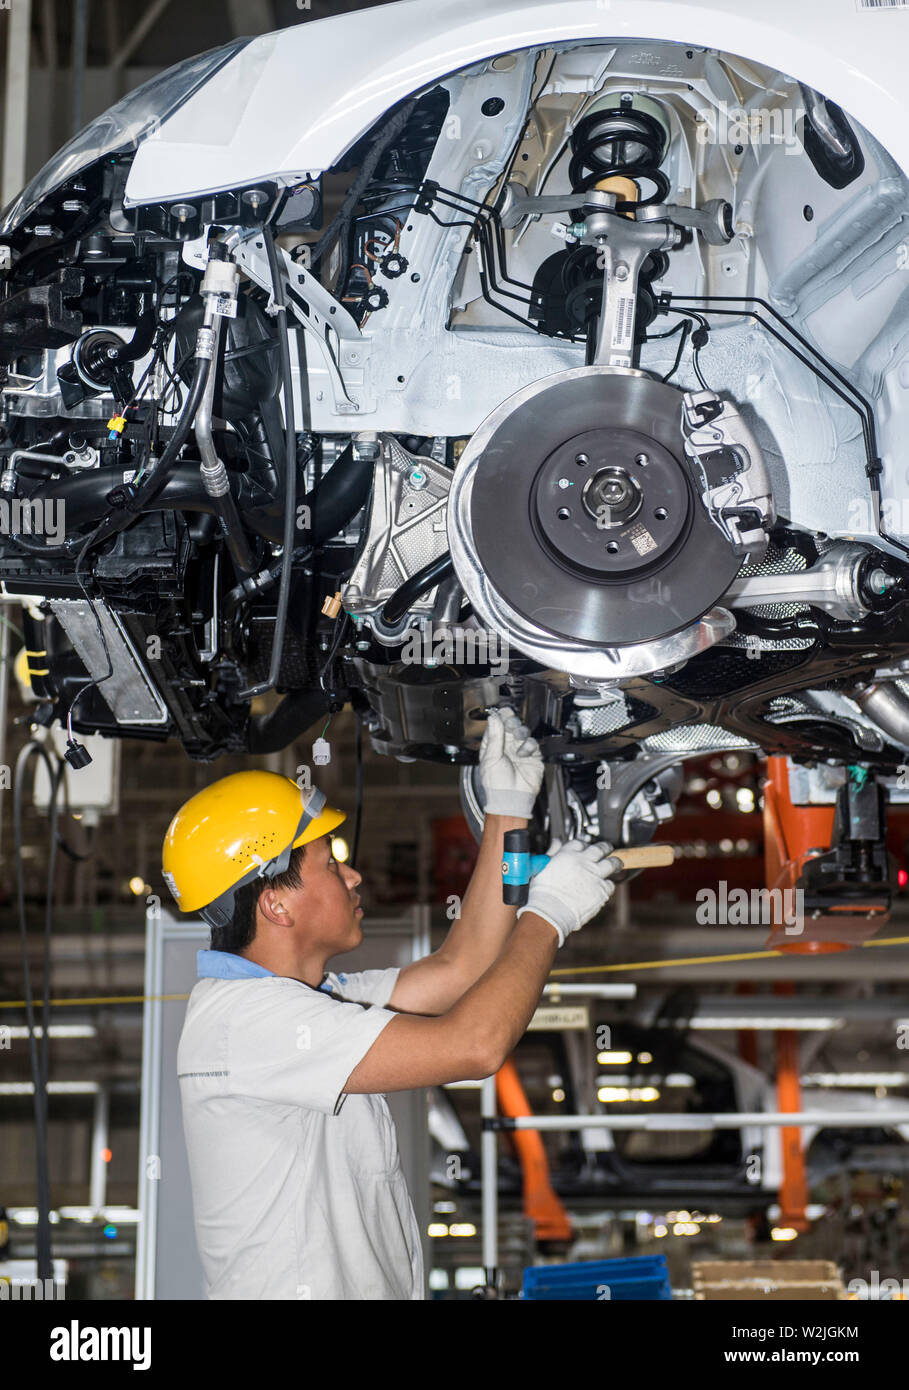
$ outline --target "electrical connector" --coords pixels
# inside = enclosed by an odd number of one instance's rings
[[[67,739],[66,748],[63,756],[69,765],[77,770],[84,768],[92,762],[92,757],[85,746],[72,739]]]

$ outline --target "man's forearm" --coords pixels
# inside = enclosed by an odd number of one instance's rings
[[[501,866],[504,849],[504,835],[507,830],[527,828],[527,819],[513,816],[486,815],[477,861],[461,905],[460,915],[454,922],[440,951],[451,963],[456,964],[467,985],[480,977],[497,958],[514,928],[517,908],[503,903]]]
[[[461,1035],[482,1037],[489,1075],[502,1065],[524,1033],[537,1005],[557,951],[558,937],[553,925],[529,910],[518,921],[497,959],[445,1015]]]

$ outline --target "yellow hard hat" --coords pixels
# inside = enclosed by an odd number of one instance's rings
[[[292,778],[268,771],[245,771],[226,776],[194,795],[177,811],[166,832],[162,855],[163,876],[182,911],[198,911],[212,926],[225,926],[232,918],[236,890],[258,878],[272,878],[287,871],[293,849],[330,833],[346,818],[345,813],[325,805],[325,794],[315,788],[301,789]]]

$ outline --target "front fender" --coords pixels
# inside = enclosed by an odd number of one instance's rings
[[[764,0],[758,14],[746,12],[743,0],[704,0],[689,5],[660,0],[404,0],[400,3],[292,27],[256,38],[139,146],[125,190],[129,205],[197,196],[267,179],[289,182],[330,169],[392,104],[453,72],[514,50],[601,39],[664,41],[728,52],[786,73],[831,98],[875,136],[905,171],[909,172],[909,110],[903,58],[909,38],[909,6],[864,7],[864,0]],[[684,75],[685,51],[680,48],[676,76]]]

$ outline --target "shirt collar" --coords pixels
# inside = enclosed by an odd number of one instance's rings
[[[235,979],[268,976],[274,976],[273,972],[255,962],[231,952],[209,949],[198,949],[197,954],[197,975],[199,979],[206,978]],[[326,978],[317,988],[325,993],[331,993],[331,984]]]
[[[197,974],[199,978],[210,978],[233,979],[274,975],[268,969],[246,958],[231,952],[200,948],[197,952]]]

